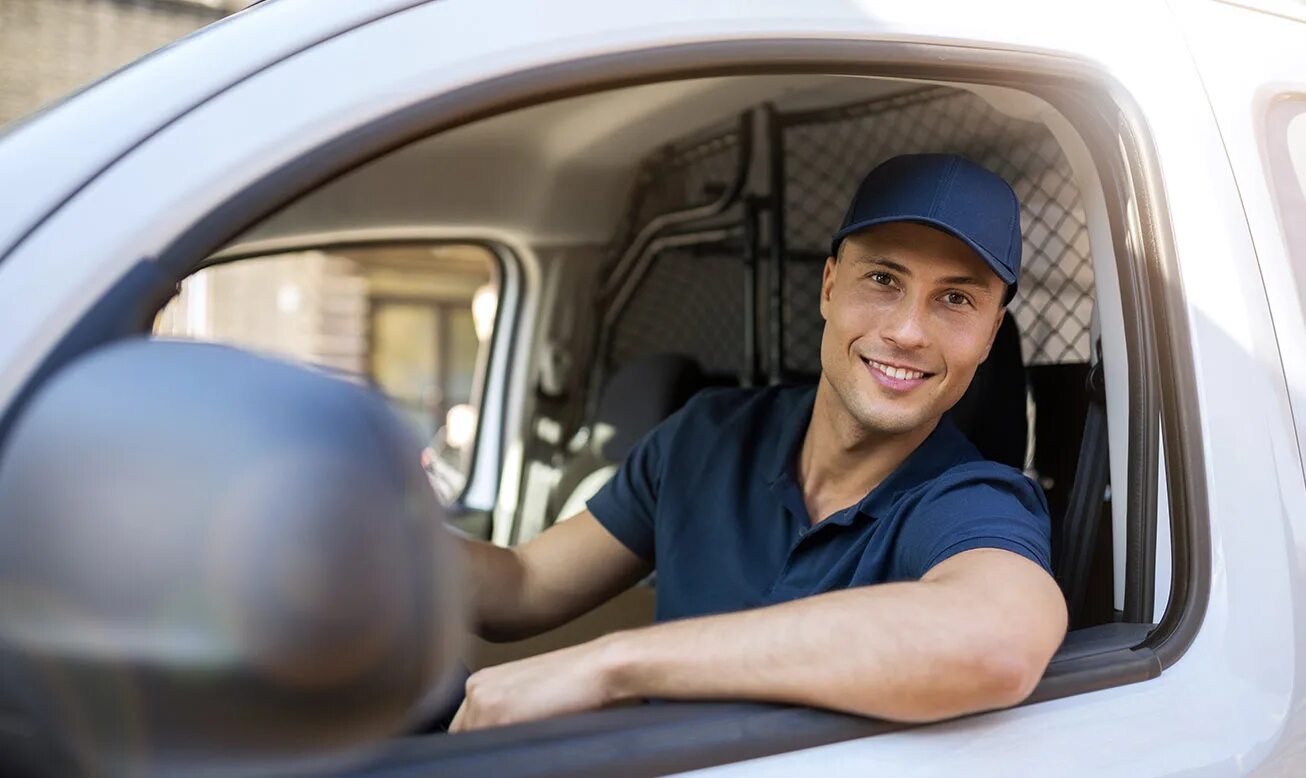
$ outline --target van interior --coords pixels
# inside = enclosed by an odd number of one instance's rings
[[[1126,628],[1141,637],[1165,607],[1168,548],[1158,541],[1155,611],[1127,614],[1124,603],[1128,533],[1123,493],[1126,485],[1128,388],[1117,260],[1101,180],[1088,146],[1065,116],[1040,97],[1008,87],[835,75],[735,75],[624,86],[517,109],[415,141],[320,187],[235,239],[186,282],[156,323],[156,333],[218,339],[258,350],[280,351],[377,386],[433,445],[420,455],[457,528],[500,544],[522,543],[572,514],[615,471],[637,440],[702,387],[815,382],[823,323],[816,302],[830,239],[861,176],[889,156],[914,152],[960,152],[1011,183],[1022,203],[1023,274],[993,350],[953,417],[986,456],[1024,470],[1045,489],[1053,521],[1054,571],[1070,606],[1072,634],[1086,640]],[[652,620],[656,575],[596,610],[554,631],[515,643],[472,642],[465,660],[472,669],[575,643]],[[320,303],[311,334],[290,345],[266,341],[278,315],[305,308],[310,297]],[[317,286],[283,284],[310,264],[318,274]],[[236,301],[272,311],[221,313]],[[436,389],[399,391],[405,381],[428,380]],[[241,327],[265,338],[241,340]]]

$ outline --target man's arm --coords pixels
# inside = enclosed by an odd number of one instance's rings
[[[586,644],[483,670],[468,679],[466,700],[450,731],[499,725],[599,707],[631,698],[744,699],[795,703],[902,721],[930,721],[1016,704],[1029,695],[1064,636],[1067,623],[1065,604],[1055,582],[1037,565],[1011,552],[976,548],[943,561],[919,581],[854,588],[749,611],[678,621],[611,635]]]
[[[463,540],[474,630],[488,641],[522,640],[572,620],[634,584],[649,573],[653,566],[627,548],[607,531],[587,510],[569,519],[558,523],[519,548],[505,548],[474,540]]]

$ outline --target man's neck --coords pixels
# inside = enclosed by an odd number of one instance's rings
[[[851,416],[828,382],[823,376],[818,386],[811,418],[800,449],[796,468],[799,482],[811,521],[815,523],[834,512],[856,503],[895,470],[929,435],[937,425],[938,420],[903,434],[885,434],[866,429]]]

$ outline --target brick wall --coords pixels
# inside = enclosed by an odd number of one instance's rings
[[[200,3],[177,0],[0,0],[0,125],[17,119],[64,95],[115,70],[156,49],[224,16],[226,12]]]
[[[155,334],[218,341],[325,367],[346,374],[365,376],[368,370],[367,316],[368,312],[368,283],[356,261],[318,251],[310,251],[223,264],[185,279],[181,293],[162,312],[155,326]]]

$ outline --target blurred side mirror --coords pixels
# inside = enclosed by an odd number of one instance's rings
[[[286,771],[308,763],[320,769],[406,728],[418,703],[455,661],[461,625],[454,544],[445,536],[438,505],[418,462],[419,443],[378,394],[316,371],[216,345],[145,340],[120,343],[88,354],[55,376],[33,397],[0,450],[0,710],[16,711],[35,733],[52,741],[79,771],[99,773]]]

